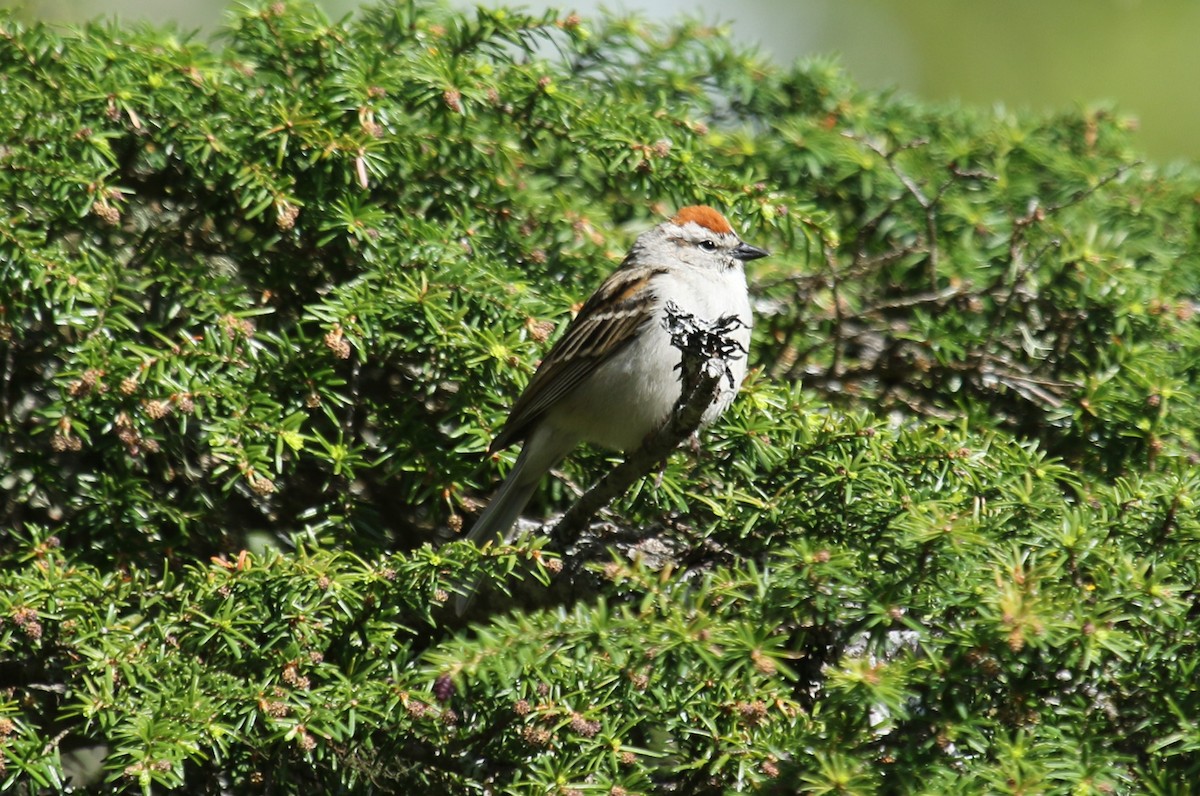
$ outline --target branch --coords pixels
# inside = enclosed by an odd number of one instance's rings
[[[650,434],[641,445],[577,500],[553,528],[549,536],[559,545],[583,528],[598,511],[651,471],[686,439],[699,429],[706,411],[716,400],[721,380],[728,379],[732,388],[737,388],[728,364],[747,355],[744,347],[728,335],[745,324],[734,315],[724,316],[715,321],[706,321],[684,312],[673,302],[667,302],[663,324],[670,335],[672,345],[681,351],[681,395],[666,423]]]

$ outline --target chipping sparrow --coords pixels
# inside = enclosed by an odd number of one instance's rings
[[[766,251],[742,242],[722,215],[706,205],[682,208],[673,218],[640,235],[619,268],[601,284],[544,359],[488,449],[492,453],[523,439],[524,445],[513,468],[467,537],[478,543],[511,536],[510,530],[544,474],[582,441],[626,452],[637,448],[646,436],[666,422],[680,397],[680,351],[672,345],[663,323],[665,302],[672,301],[682,310],[708,322],[731,314],[743,322],[730,336],[746,350],[749,344],[751,313],[742,263],[768,255]],[[721,392],[703,416],[707,425],[730,405],[747,369],[745,356],[728,362],[732,380],[722,380]],[[456,601],[461,614],[472,597],[473,588]]]

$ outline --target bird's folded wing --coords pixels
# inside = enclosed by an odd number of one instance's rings
[[[513,407],[504,426],[489,447],[489,451],[500,450],[523,438],[538,419],[556,403],[569,394],[600,366],[634,339],[639,330],[653,315],[657,298],[649,283],[662,270],[650,269],[637,273],[623,267],[612,274],[588,301],[568,327],[562,338],[554,345]]]

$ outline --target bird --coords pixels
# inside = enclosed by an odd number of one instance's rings
[[[513,539],[515,522],[544,475],[582,442],[625,453],[637,449],[645,438],[668,421],[681,396],[680,351],[673,346],[663,322],[668,301],[680,310],[707,322],[734,315],[739,322],[729,336],[746,352],[753,322],[743,264],[769,255],[765,250],[743,242],[722,213],[707,205],[680,208],[673,217],[639,235],[618,268],[601,283],[542,361],[488,448],[489,455],[523,440],[516,463],[466,537],[476,544]],[[747,370],[744,354],[728,362],[729,375],[702,417],[702,426],[714,420],[731,404]],[[464,614],[478,586],[473,582],[456,597],[456,613]]]

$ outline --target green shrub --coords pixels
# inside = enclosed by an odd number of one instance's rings
[[[0,51],[0,485],[0,783],[23,794],[74,786],[98,792],[690,793],[1186,793],[1200,778],[1197,511],[1197,172],[1139,163],[1126,120],[1100,107],[1052,117],[935,107],[860,90],[826,61],[779,69],[709,27],[446,9],[408,2],[332,24],[310,6],[274,4],[236,12],[218,49],[159,30],[96,25],[71,35],[2,18]],[[551,336],[641,231],[678,205],[714,203],[773,258],[754,263],[755,371],[729,415],[622,498],[581,539],[535,539],[484,553],[449,541],[473,518],[513,456],[483,452]],[[611,454],[583,450],[546,484],[529,512],[550,517],[613,465]],[[451,592],[482,572],[494,595],[464,628],[444,608]]]

